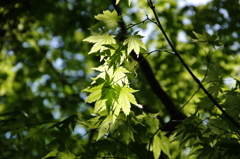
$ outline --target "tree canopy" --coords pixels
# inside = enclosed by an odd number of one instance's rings
[[[240,23],[238,15],[240,11],[240,2],[236,0],[213,0],[204,4],[196,5],[182,1],[124,0],[109,1],[93,0],[63,0],[21,1],[14,0],[10,1],[0,1],[0,135],[0,159],[14,158],[25,159],[39,158],[46,159],[57,158],[68,159],[87,158],[156,159],[172,158],[176,159],[195,158],[222,158],[231,159],[240,158],[240,90],[240,71],[239,67],[240,57]]]

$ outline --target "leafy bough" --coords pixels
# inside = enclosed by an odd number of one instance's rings
[[[94,26],[90,29],[93,33],[93,35],[83,40],[94,44],[89,54],[94,54],[98,55],[103,63],[102,65],[93,69],[100,72],[98,76],[92,79],[93,81],[90,86],[82,91],[90,93],[85,101],[89,103],[95,102],[94,113],[97,114],[96,120],[92,119],[91,121],[97,121],[92,125],[98,125],[99,129],[98,139],[100,139],[104,134],[108,132],[110,124],[114,124],[119,115],[122,111],[126,116],[130,114],[131,109],[131,104],[142,107],[136,100],[132,93],[136,92],[137,90],[132,89],[129,82],[127,78],[127,73],[131,73],[127,69],[123,67],[123,62],[127,61],[128,55],[134,50],[138,57],[141,48],[142,49],[146,50],[146,48],[142,41],[139,39],[143,38],[136,32],[132,35],[128,36],[123,43],[118,42],[115,38],[114,34],[116,31],[117,25],[121,20],[121,16],[118,16],[115,10],[111,12],[109,11],[104,11],[103,14],[98,14],[95,18],[100,21]]]

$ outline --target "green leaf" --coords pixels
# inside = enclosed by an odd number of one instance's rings
[[[99,14],[96,16],[95,17],[96,19],[101,21],[105,24],[108,29],[112,29],[115,30],[118,25],[118,22],[121,22],[121,16],[118,16],[117,12],[115,11],[117,10],[113,10],[111,13],[108,9],[107,11],[103,11],[103,14]]]
[[[128,85],[126,85],[122,88],[121,89],[118,100],[119,106],[120,104],[123,111],[126,114],[124,115],[128,115],[130,112],[131,105],[130,103],[137,105],[138,105],[134,96],[134,95],[131,94],[134,92],[136,92],[136,90],[132,90],[134,89],[128,87]]]
[[[212,110],[214,105],[212,101],[207,97],[203,97],[205,98],[199,98],[200,100],[197,104],[199,108],[199,109],[208,110]]]
[[[222,105],[223,108],[225,108],[226,112],[230,115],[236,119],[239,119],[240,109],[240,93],[236,91],[232,90],[230,91],[226,91],[226,93],[224,95],[225,99],[226,99],[224,103]]]
[[[94,113],[99,113],[104,110],[107,109],[106,103],[107,99],[102,99],[98,100],[95,104],[94,109]]]
[[[84,41],[90,42],[91,43],[95,43],[91,49],[89,53],[89,54],[94,53],[99,51],[101,52],[107,49],[105,46],[102,45],[109,44],[115,44],[116,42],[114,38],[115,37],[114,35],[110,35],[107,33],[102,33],[104,34],[99,34],[93,35],[83,40]]]
[[[87,96],[86,102],[91,103],[96,101],[100,99],[102,95],[102,88],[104,84],[99,84],[101,85],[95,86],[97,87],[87,88],[81,91],[92,92],[88,97]]]
[[[125,61],[123,60],[127,60],[127,57],[126,48],[128,48],[121,43],[117,43],[119,44],[103,45],[106,46],[108,48],[109,48],[110,53],[111,53],[108,58],[107,61],[107,62],[109,66],[109,68],[114,67],[114,69],[120,66]]]
[[[160,136],[159,134],[161,141],[160,147],[163,152],[167,155],[168,155],[169,158],[171,158],[170,152],[169,149],[169,140],[164,133],[165,132],[159,132]]]
[[[161,153],[161,149],[160,144],[161,146],[161,140],[159,136],[159,135],[156,134],[154,137],[153,141],[153,145],[152,150],[153,148],[154,159],[158,159]]]
[[[132,0],[128,0],[128,5],[130,6],[132,2]]]
[[[203,31],[203,34],[200,34],[193,31],[194,35],[198,38],[196,39],[192,39],[193,42],[195,42],[205,45],[214,46],[212,47],[217,46],[221,46],[222,44],[218,41],[220,40],[216,40],[217,38],[217,36],[215,35],[211,35],[205,31]]]
[[[128,0],[128,5],[130,6],[132,2],[132,0]],[[120,2],[120,0],[116,0],[115,6],[116,5]]]
[[[171,158],[170,152],[169,149],[169,140],[165,135],[163,132],[160,131],[158,132],[154,135],[152,146],[152,150],[154,155],[154,159],[158,159],[162,151],[170,158]]]
[[[116,84],[120,84],[118,85],[123,86],[123,84],[125,84],[129,83],[128,79],[127,78],[126,73],[129,73],[129,71],[122,67],[118,67],[114,69],[113,67],[109,68],[109,66],[105,65],[101,66],[97,67],[99,68],[94,68],[92,69],[102,72],[96,77],[99,78],[105,78],[106,74],[111,78],[113,83]]]
[[[115,6],[116,5],[120,2],[120,0],[116,0]]]
[[[31,128],[27,135],[26,134],[25,139],[31,139],[28,141],[31,141],[29,142],[35,146],[41,146],[45,145],[44,134],[40,128],[38,127],[36,128]]]
[[[56,150],[52,150],[54,151],[51,151],[46,155],[42,158],[40,159],[47,159],[48,158],[57,156],[58,151]]]
[[[220,93],[224,92],[222,90],[223,87],[221,83],[216,83],[218,84],[214,84],[211,86],[207,88],[209,89],[207,89],[209,92],[210,93],[215,97],[217,97],[219,93]]]
[[[135,35],[139,32],[137,32],[133,35],[128,36],[128,37],[124,42],[123,44],[126,45],[126,43],[128,47],[127,49],[127,53],[130,54],[133,49],[134,51],[135,52],[137,56],[139,56],[140,50],[140,48],[142,48],[146,50],[146,48],[144,44],[144,43],[139,39],[143,37],[139,35]]]
[[[215,64],[210,64],[209,67],[206,78],[205,77],[205,82],[221,82],[221,77],[222,71],[218,63],[213,63]]]
[[[103,135],[107,133],[109,129],[111,124],[112,124],[113,120],[113,116],[111,115],[110,115],[106,117],[103,121],[99,127],[99,130],[97,140],[99,140]]]
[[[75,159],[75,155],[73,154],[68,150],[67,150],[63,152],[59,152],[58,155],[58,159]]]

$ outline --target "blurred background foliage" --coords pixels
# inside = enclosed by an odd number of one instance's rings
[[[94,16],[108,9],[113,10],[114,6],[112,1],[91,0],[52,0],[32,1],[24,0],[20,1],[14,0],[9,1],[3,0],[0,3],[0,127],[0,158],[26,158],[42,157],[49,153],[57,153],[51,150],[59,149],[61,157],[84,154],[96,156],[99,151],[103,152],[112,147],[113,143],[109,141],[100,141],[90,148],[89,144],[93,143],[94,133],[84,128],[84,122],[91,118],[92,106],[84,103],[86,95],[80,91],[91,83],[90,78],[97,74],[91,68],[98,66],[99,59],[91,55],[87,55],[92,45],[81,41],[90,35],[89,28],[96,23]],[[179,1],[170,0],[168,1],[155,1],[156,9],[166,31],[174,44],[191,69],[202,79],[208,63],[218,63],[222,69],[225,81],[230,87],[235,84],[231,76],[235,77],[239,76],[240,26],[240,20],[238,14],[240,10],[240,2],[236,0],[213,0],[203,5],[181,5],[185,0]],[[164,52],[154,52],[147,58],[159,83],[180,109],[199,87],[187,73],[176,57]],[[147,106],[150,113],[160,113],[165,121],[170,117],[162,103],[154,94],[141,71],[141,69],[137,68],[137,78],[133,72],[130,76],[132,88],[141,90],[135,94],[139,103]],[[129,8],[127,2],[122,0],[119,5],[122,12],[125,25],[137,23],[145,19],[147,14],[149,18],[154,17],[146,1],[134,1]],[[140,30],[140,34],[144,36],[143,40],[150,52],[156,49],[170,49],[162,35],[150,21],[136,26],[132,30]],[[191,38],[195,38],[192,31],[202,34],[203,30],[216,35],[223,41],[223,49],[210,53],[195,43],[191,42]],[[187,115],[194,112],[195,108],[194,103],[203,95],[200,91],[196,97],[182,110]],[[136,63],[130,60],[126,65],[131,71]],[[107,142],[106,147],[101,147],[101,142]],[[213,54],[214,58],[208,59]],[[116,149],[121,150],[121,145]],[[80,125],[75,121],[81,121]]]

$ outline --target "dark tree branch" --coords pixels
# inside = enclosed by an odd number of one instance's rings
[[[144,74],[151,88],[160,101],[161,101],[172,118],[173,119],[169,122],[164,126],[163,125],[163,130],[166,131],[172,132],[175,128],[176,126],[180,124],[179,120],[180,121],[184,120],[186,117],[183,113],[179,111],[177,107],[167,93],[163,90],[161,86],[155,77],[155,76],[147,60],[140,54],[138,58],[137,58],[135,53],[131,53],[131,55],[139,64],[143,74]],[[122,31],[122,35],[120,40],[123,41],[127,32],[127,29],[125,24],[123,20],[122,22],[119,23],[120,26]],[[115,5],[115,0],[112,0],[112,2],[116,11],[117,11],[120,16],[121,14],[121,8],[120,10],[119,6]]]
[[[155,6],[153,5],[152,0],[147,0],[148,2],[149,7],[151,8],[157,21],[156,24],[163,34],[165,38],[175,54],[178,58],[182,64],[186,69],[192,77],[194,80],[199,86],[208,97],[216,106],[228,120],[238,128],[240,129],[240,124],[233,119],[220,105],[214,98],[206,89],[203,85],[193,73],[182,58],[180,54],[179,54],[166,34],[165,30],[163,28],[155,10]]]
[[[135,53],[132,53],[133,58],[138,61],[143,74],[144,74],[148,83],[155,94],[161,101],[164,105],[166,109],[173,118],[174,116],[174,119],[182,120],[186,118],[186,116],[180,112],[179,111],[175,105],[172,100],[162,88],[161,86],[155,77],[155,76],[149,64],[145,58],[140,54],[138,58],[137,58]]]

